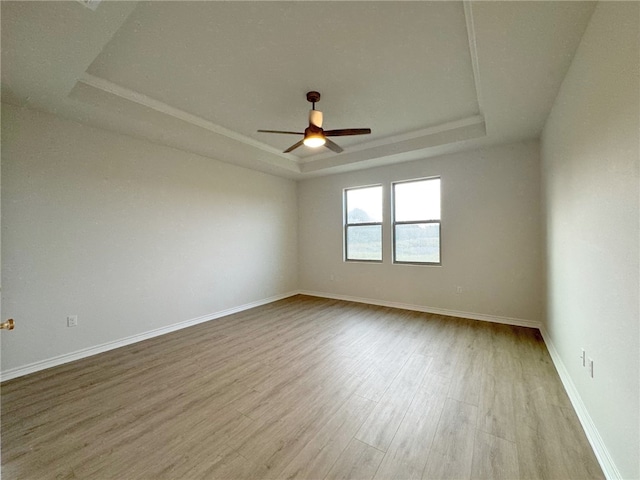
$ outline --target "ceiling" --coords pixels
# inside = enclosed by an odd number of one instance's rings
[[[538,138],[596,3],[592,2],[459,2],[455,1],[371,2],[250,2],[246,1],[102,2],[93,10],[79,1],[46,2],[2,1],[1,6],[2,102],[56,113],[62,117],[265,172],[296,179],[418,159],[486,145]],[[372,135],[334,138],[345,151],[338,155],[325,148],[302,147],[287,155],[281,152],[302,137],[259,133],[258,129],[302,131],[307,125],[309,105],[304,94],[313,89],[323,94],[316,108],[324,112],[324,129],[372,128]]]

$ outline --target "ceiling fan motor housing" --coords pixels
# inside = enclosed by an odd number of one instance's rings
[[[324,132],[322,128],[318,126],[311,123],[305,130],[304,133],[304,137],[306,138],[310,136],[324,136]]]

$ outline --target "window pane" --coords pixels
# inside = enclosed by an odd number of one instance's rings
[[[394,217],[396,222],[408,221],[431,220],[440,220],[440,179],[429,179],[419,181],[394,184],[394,197],[395,215]]]
[[[346,191],[347,223],[357,223],[382,222],[382,186],[375,186],[373,187],[351,189]]]
[[[407,224],[395,226],[395,262],[404,262],[440,263],[440,223],[422,223],[420,224]]]
[[[382,229],[381,225],[373,225],[371,226],[353,226],[347,227],[347,249],[346,256],[347,260],[371,260],[382,261]]]

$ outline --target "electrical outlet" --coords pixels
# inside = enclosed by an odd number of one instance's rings
[[[582,366],[585,367],[586,365],[586,353],[584,349],[581,349],[581,354]]]
[[[594,363],[592,359],[590,357],[589,359],[589,373],[591,378],[595,377],[594,376]]]
[[[68,316],[67,319],[67,326],[70,327],[74,327],[78,325],[78,316],[76,315],[72,315],[74,316]]]
[[[456,288],[456,292],[457,294],[461,294],[463,292],[463,288],[461,286],[457,286]]]

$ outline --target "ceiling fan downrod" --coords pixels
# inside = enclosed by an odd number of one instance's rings
[[[311,91],[306,94],[307,101],[311,103],[312,103],[312,109],[315,110],[315,103],[319,102],[319,101],[321,97],[320,93],[316,91]]]

